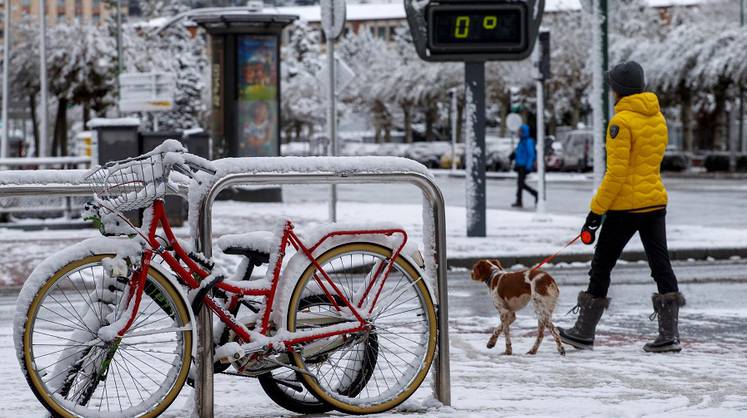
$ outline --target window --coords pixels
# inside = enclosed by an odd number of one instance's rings
[[[377,37],[384,39],[388,38],[387,37],[387,28],[385,27],[378,27],[378,35]]]

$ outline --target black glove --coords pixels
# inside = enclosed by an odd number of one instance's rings
[[[516,157],[516,154],[517,153],[513,152],[509,155],[509,159],[512,163],[514,161]]]
[[[596,214],[592,211],[590,211],[586,218],[585,224],[582,229],[594,230],[598,229],[602,222],[604,216]]]

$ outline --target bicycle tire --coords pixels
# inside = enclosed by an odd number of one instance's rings
[[[409,398],[422,383],[428,372],[435,354],[437,335],[437,324],[435,307],[427,287],[417,268],[401,255],[394,260],[394,265],[390,278],[396,272],[400,277],[396,283],[395,291],[399,288],[401,279],[406,279],[402,292],[413,291],[415,303],[422,313],[419,325],[411,325],[401,333],[409,335],[414,328],[421,329],[421,341],[416,342],[413,363],[400,367],[386,359],[377,361],[377,369],[381,375],[377,378],[376,387],[380,377],[385,378],[383,370],[390,375],[402,374],[402,382],[397,380],[399,387],[391,388],[387,385],[388,392],[370,395],[376,388],[369,383],[365,390],[367,398],[362,397],[364,390],[353,396],[335,393],[332,382],[324,383],[324,376],[318,377],[304,373],[300,376],[305,387],[319,399],[342,412],[352,414],[366,414],[383,412],[395,407]],[[371,263],[361,261],[357,267],[354,262],[354,255],[367,255],[380,261],[392,259],[393,251],[376,243],[364,242],[354,242],[340,245],[327,251],[316,259],[318,264],[323,267],[339,258],[351,256],[349,266],[342,265],[342,270],[354,271]],[[379,357],[391,353],[398,354],[385,344],[394,336],[394,327],[402,327],[403,323],[396,324],[389,328],[379,321],[381,325],[377,326],[377,321],[392,314],[381,315],[393,305],[395,310],[402,303],[396,303],[400,297],[393,293],[382,295],[392,299],[381,299],[382,304],[390,302],[382,311],[376,311],[376,315],[368,319],[373,327],[371,332],[377,332],[379,344]],[[296,331],[296,317],[299,310],[299,301],[303,298],[307,283],[311,281],[317,268],[311,263],[300,277],[289,300],[288,317],[288,330],[292,332]],[[308,372],[309,368],[300,352],[291,352],[291,360],[295,366]],[[361,293],[351,287],[346,296],[349,300]],[[341,278],[338,288],[344,289]],[[327,271],[331,278],[337,273]],[[362,284],[367,280],[365,274]],[[389,286],[395,286],[393,280]]]
[[[124,396],[120,394],[117,381],[117,371],[119,371],[119,379],[123,386],[123,391],[127,391],[124,381],[124,368],[127,364],[127,358],[136,359],[132,353],[140,351],[154,358],[167,362],[157,356],[158,352],[139,349],[134,341],[141,336],[130,332],[138,327],[141,329],[146,326],[148,321],[158,324],[160,319],[139,317],[123,338],[116,348],[106,348],[113,350],[108,364],[104,366],[107,370],[102,380],[80,390],[78,400],[84,400],[81,405],[66,399],[60,400],[70,395],[67,381],[78,378],[82,367],[72,372],[64,369],[59,373],[65,373],[65,384],[51,393],[44,380],[47,373],[36,368],[40,357],[35,357],[35,349],[34,340],[35,334],[43,335],[39,332],[35,333],[35,326],[38,321],[44,322],[44,318],[39,316],[42,308],[51,312],[51,303],[45,305],[48,296],[52,294],[54,288],[64,293],[64,288],[58,283],[76,273],[83,279],[81,272],[102,265],[103,259],[114,257],[114,254],[97,254],[70,262],[59,268],[41,283],[26,308],[17,310],[17,320],[24,320],[22,332],[14,334],[20,365],[33,392],[42,405],[54,416],[71,417],[91,415],[85,408],[92,395],[103,382],[112,380],[117,388],[118,405],[122,408],[121,402]],[[189,312],[190,307],[184,302],[175,286],[156,269],[152,268],[148,272],[144,300],[151,297],[151,305],[147,306],[141,305],[141,313],[147,311],[154,302],[154,309],[161,310],[179,326],[176,339],[179,350],[168,354],[174,358],[171,363],[173,376],[168,388],[159,387],[149,398],[143,395],[141,389],[148,389],[141,381],[139,388],[134,375],[142,376],[146,373],[128,371],[133,380],[133,392],[137,390],[142,402],[138,404],[133,404],[123,410],[111,410],[111,403],[107,403],[108,413],[141,417],[154,417],[160,415],[175,399],[186,381],[190,367],[193,337]],[[81,300],[87,304],[86,297],[94,304],[93,298],[87,287],[81,292],[76,284],[70,279]],[[79,355],[74,352],[73,363],[80,363],[95,347],[91,346]],[[84,317],[89,318],[89,313],[81,315],[70,301],[71,316],[80,318],[85,325]],[[61,350],[45,354],[51,356],[58,352],[67,353],[63,350],[74,350],[72,342]],[[89,367],[97,368],[103,365],[95,363],[101,361],[100,357],[91,361]],[[75,324],[71,321],[62,324],[72,328]],[[92,392],[83,399],[83,389]],[[115,359],[118,353],[122,360],[118,365]],[[92,332],[81,328],[73,332]],[[104,402],[102,394],[99,404],[100,409]],[[70,359],[65,359],[59,363],[69,363]],[[56,376],[52,376],[46,382],[54,380]],[[54,393],[61,388],[63,393]],[[84,381],[85,373],[80,380]],[[71,341],[79,341],[72,337]],[[168,312],[165,307],[173,312]],[[130,398],[129,392],[126,397]],[[68,289],[72,295],[72,290]]]
[[[319,414],[328,412],[335,409],[327,403],[320,401],[311,393],[312,400],[300,399],[289,394],[271,371],[258,377],[259,383],[266,394],[278,405],[290,411],[303,414]],[[374,333],[373,337],[364,342],[366,346],[365,353],[358,376],[353,380],[345,391],[351,394],[358,392],[363,389],[372,375],[378,354],[378,339]],[[320,304],[331,305],[326,295],[311,295],[303,298],[300,302],[301,309]],[[299,385],[303,384],[297,373],[287,370],[288,374]],[[341,300],[337,298],[336,303],[341,304]]]

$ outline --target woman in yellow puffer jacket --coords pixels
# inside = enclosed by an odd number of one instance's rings
[[[609,124],[606,137],[607,171],[601,184],[592,200],[584,228],[596,229],[602,226],[591,267],[589,285],[586,292],[580,292],[577,305],[579,316],[573,328],[560,330],[562,341],[582,350],[593,348],[596,326],[609,302],[607,294],[610,283],[610,274],[626,245],[637,231],[640,235],[658,291],[652,298],[654,312],[659,320],[659,337],[643,347],[646,352],[668,352],[681,350],[678,328],[678,311],[686,301],[678,289],[677,280],[670,263],[666,237],[666,216],[667,194],[660,175],[660,166],[668,140],[667,126],[654,93],[644,91],[645,86],[643,69],[637,62],[626,62],[616,66],[608,73],[608,81],[615,95],[615,114]]]

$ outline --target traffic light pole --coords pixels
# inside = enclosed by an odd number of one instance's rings
[[[605,170],[604,142],[606,137],[607,124],[609,120],[609,87],[605,76],[608,68],[608,18],[607,14],[608,8],[607,0],[594,0],[593,7],[593,61],[594,65],[593,78],[593,93],[598,96],[593,99],[593,127],[594,131],[593,152],[594,161],[593,166],[594,180],[593,184],[595,190],[601,183]]]
[[[467,232],[467,237],[486,237],[486,187],[485,164],[486,159],[485,144],[485,62],[469,62],[465,62],[465,90],[466,94],[465,111],[466,118],[465,129],[466,146],[465,155],[466,167],[465,171]]]
[[[9,83],[10,47],[11,27],[10,22],[12,14],[11,12],[12,4],[6,0],[4,10],[4,18],[3,67],[2,71],[3,81],[2,91],[3,95],[2,100],[2,135],[0,145],[0,158],[7,158],[8,154],[9,128],[8,113],[10,90]]]

